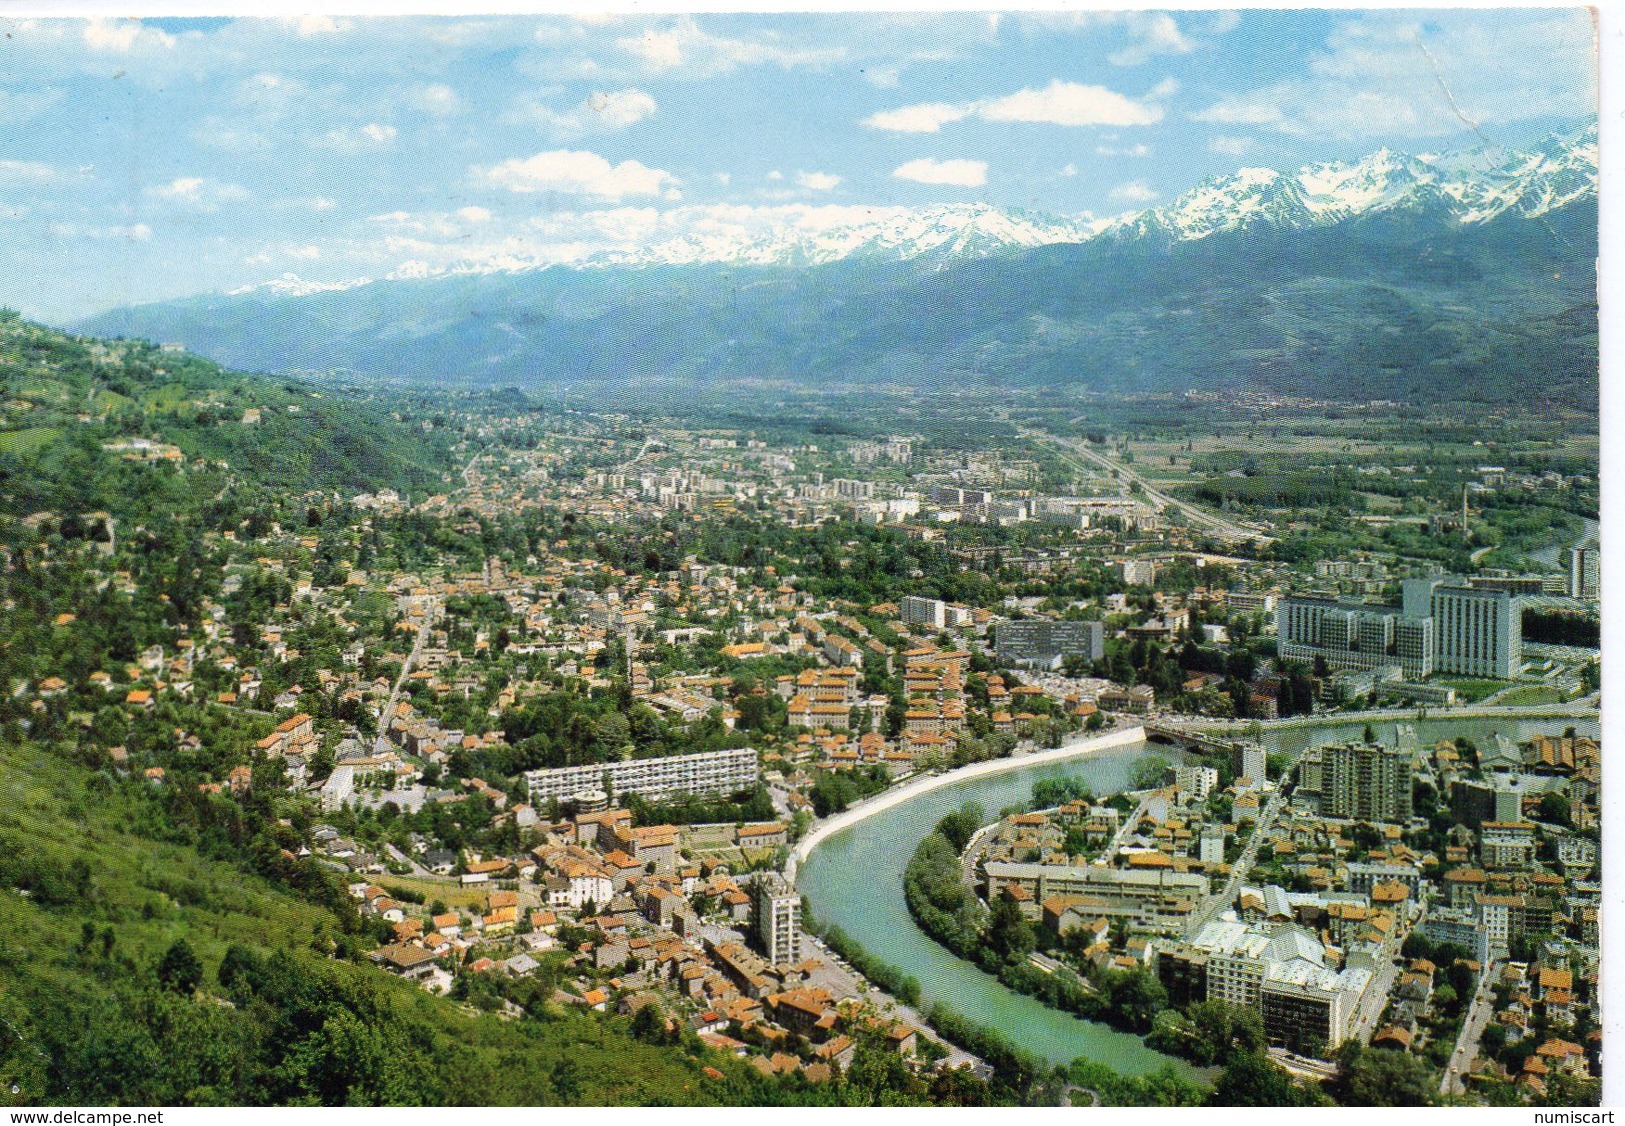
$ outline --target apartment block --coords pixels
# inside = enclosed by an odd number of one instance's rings
[[[995,628],[995,649],[998,659],[1005,664],[1050,667],[1058,666],[1064,658],[1074,656],[1100,661],[1104,656],[1104,624],[1098,621],[1050,621],[1024,620],[999,622]]]
[[[615,794],[635,793],[654,798],[677,794],[729,794],[752,788],[759,778],[758,756],[754,748],[735,748],[712,752],[537,770],[525,774],[531,802],[555,798],[566,799],[584,792],[602,790],[606,779]]]

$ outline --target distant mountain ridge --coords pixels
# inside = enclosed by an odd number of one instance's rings
[[[571,260],[508,254],[498,259],[472,259],[441,270],[410,264],[379,279],[362,277],[327,283],[287,276],[230,291],[232,295],[263,291],[289,296],[347,290],[379,280],[404,280],[447,275],[522,272],[558,266],[593,269],[719,264],[794,267],[825,265],[850,258],[896,261],[982,258],[1049,245],[1087,242],[1100,237],[1188,241],[1262,225],[1301,230],[1391,210],[1435,210],[1464,225],[1482,223],[1510,211],[1533,219],[1598,191],[1597,128],[1552,135],[1528,151],[1483,146],[1442,154],[1405,155],[1382,148],[1355,162],[1318,162],[1291,172],[1252,167],[1206,180],[1166,205],[1114,217],[1064,216],[978,203],[923,206],[855,206],[790,208],[766,221],[766,230],[716,229],[716,225],[635,246],[599,250]]]
[[[1354,163],[1330,162],[1306,166],[1293,174],[1252,167],[1206,181],[1168,205],[1148,210],[1107,227],[1105,232],[1120,236],[1166,235],[1179,240],[1192,240],[1262,224],[1291,230],[1326,225],[1389,211],[1436,211],[1463,225],[1477,225],[1509,213],[1532,219],[1596,194],[1598,179],[1597,127],[1590,126],[1577,132],[1549,137],[1532,151],[1500,150],[1486,146],[1448,154],[1409,156],[1383,148]]]
[[[1597,134],[1587,128],[1521,152],[1488,149],[1411,157],[1380,150],[1355,163],[1313,165],[1289,174],[1251,168],[1208,181],[1166,205],[1114,220],[1062,220],[982,206],[892,209],[817,228],[793,223],[739,242],[722,234],[653,243],[642,250],[542,268],[511,262],[419,276],[310,287],[294,278],[240,292],[116,310],[81,325],[86,332],[178,341],[238,368],[489,384],[606,384],[784,378],[814,384],[1074,386],[1100,390],[1264,389],[1343,399],[1480,399],[1535,409],[1543,402],[1597,410]]]

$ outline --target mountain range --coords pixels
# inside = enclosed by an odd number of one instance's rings
[[[178,340],[233,367],[491,384],[785,378],[826,384],[935,382],[1081,386],[1101,390],[1239,387],[1343,397],[1557,402],[1595,409],[1597,136],[1595,125],[1516,151],[1484,146],[1454,153],[1409,155],[1380,150],[1358,161],[1314,164],[1291,173],[1251,167],[1205,181],[1166,205],[1112,218],[1058,217],[982,205],[806,209],[764,229],[724,228],[594,252],[567,264],[471,260],[441,271],[322,284],[289,277],[234,292],[116,310],[77,326],[88,332]]]

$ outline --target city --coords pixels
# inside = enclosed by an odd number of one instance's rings
[[[7,37],[47,97],[0,79],[0,111],[26,123],[0,170],[11,286],[0,314],[0,927],[0,1098],[13,1107],[1179,1107],[1590,1108],[1604,1104],[1603,439],[1599,380],[1597,45],[1583,11],[1359,12],[1039,14],[9,20]],[[172,125],[128,176],[105,102]],[[1478,43],[1526,36],[1529,57],[1485,62]]]

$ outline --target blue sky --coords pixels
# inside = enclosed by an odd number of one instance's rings
[[[677,15],[601,17],[0,20],[0,303],[58,322],[117,305],[237,287],[287,275],[325,283],[485,264],[567,261],[608,245],[745,228],[784,216],[833,225],[872,207],[976,202],[1098,217],[1168,201],[1203,178],[1251,164],[1285,168],[1388,148],[1422,153],[1489,141],[1514,146],[1596,119],[1592,25],[1583,10],[1434,10],[968,14]]]

